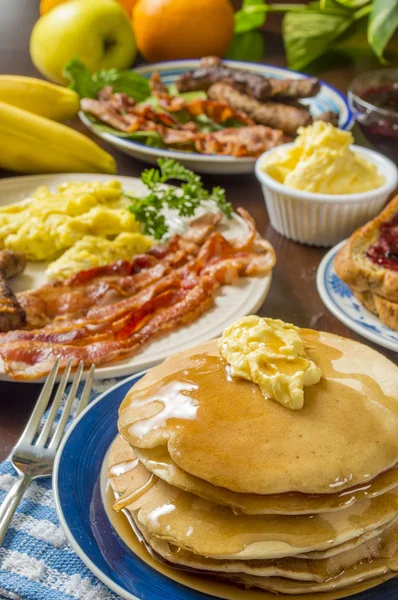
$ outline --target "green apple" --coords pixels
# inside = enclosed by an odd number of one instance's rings
[[[77,57],[93,72],[101,69],[114,68],[128,68],[135,59],[137,53],[135,40],[130,21],[125,10],[116,0],[72,0],[57,6],[40,18],[35,25],[32,32],[30,42],[30,52],[33,63],[40,72],[49,79],[58,83],[66,83],[63,73],[63,69],[70,59]]]

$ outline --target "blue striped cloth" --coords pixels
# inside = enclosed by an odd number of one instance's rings
[[[28,489],[19,507],[0,549],[0,598],[15,600],[120,600],[120,598],[100,582],[87,568],[69,545],[59,523],[53,502],[51,480],[47,478],[33,482]],[[16,473],[10,461],[6,461],[0,464],[0,504],[16,479]],[[116,379],[94,382],[91,400],[116,383]]]

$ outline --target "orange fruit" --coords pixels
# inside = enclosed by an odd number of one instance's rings
[[[41,0],[40,5],[40,14],[42,15],[46,13],[56,6],[65,2],[69,0]],[[129,15],[131,15],[133,7],[137,0],[116,0],[124,6]]]
[[[130,16],[132,13],[133,8],[137,1],[138,0],[118,0],[124,7]]]
[[[234,24],[234,10],[229,0],[138,0],[133,9],[133,28],[139,50],[146,60],[151,61],[191,58],[199,58],[209,55],[223,56],[226,51],[233,36]]]
[[[67,1],[68,0],[41,0],[40,5],[40,14],[42,15],[46,13],[56,6],[63,3]]]

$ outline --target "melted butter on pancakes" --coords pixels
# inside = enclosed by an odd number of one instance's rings
[[[239,319],[224,331],[218,342],[218,347],[220,354],[230,366],[230,372],[233,377],[239,377],[257,384],[265,398],[275,400],[285,407],[292,410],[302,409],[304,402],[304,388],[318,383],[321,377],[321,371],[314,361],[308,359],[298,327],[278,320],[251,315]]]
[[[261,392],[255,384],[228,376],[225,361],[220,357],[215,341],[197,347],[192,355],[186,352],[175,356],[152,370],[132,389],[120,407],[119,431],[134,447],[153,448],[166,445],[172,460],[184,471],[217,486],[241,493],[272,494],[291,492],[332,494],[369,481],[398,463],[398,371],[392,363],[366,346],[330,334],[301,330],[307,355],[322,370],[323,378],[319,383],[305,389],[305,405],[300,411],[288,411],[276,402],[265,402]]]

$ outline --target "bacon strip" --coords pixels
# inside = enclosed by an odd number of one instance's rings
[[[213,132],[197,138],[195,145],[197,151],[203,154],[232,155],[236,157],[257,156],[270,149],[278,145],[291,141],[281,130],[261,125],[255,125],[250,127],[234,128],[228,128]]]
[[[136,293],[167,275],[173,267],[178,267],[198,253],[200,246],[219,221],[220,215],[216,213],[205,215],[193,221],[184,236],[177,235],[172,238],[167,246],[154,246],[145,254],[138,255],[131,261],[120,261],[116,263],[83,271],[68,279],[49,283],[36,290],[27,291],[18,295],[18,299],[27,316],[27,327],[31,329],[41,327],[50,323],[55,319],[83,318],[93,306],[108,305],[119,301]]]
[[[62,297],[62,289],[67,290],[69,295],[75,293],[74,303],[80,295],[86,297],[91,285],[95,289],[116,279],[120,285],[120,277],[130,280],[130,294],[115,300],[106,295],[102,297],[104,304],[96,303],[91,293],[91,305],[85,306],[84,315],[69,314],[53,315],[54,308],[48,306],[47,318],[53,317],[51,322],[40,328],[19,330],[0,335],[0,356],[4,362],[6,372],[15,379],[29,380],[44,376],[49,372],[56,358],[61,357],[61,369],[71,358],[74,369],[82,360],[87,367],[92,363],[99,365],[113,361],[138,352],[142,345],[149,340],[191,322],[212,306],[217,292],[222,285],[234,283],[237,278],[249,275],[262,275],[268,273],[275,263],[275,254],[270,244],[258,236],[253,221],[246,211],[238,209],[248,226],[247,234],[230,242],[218,232],[212,230],[219,216],[206,217],[198,221],[191,227],[186,236],[173,238],[167,248],[154,248],[149,261],[140,258],[130,263],[100,269],[101,274],[97,278],[93,272],[79,274],[66,282],[52,284],[24,294],[25,299],[32,295],[48,303],[48,291],[56,292]],[[167,270],[157,278],[144,277],[160,267]],[[147,282],[138,290],[137,278]]]

